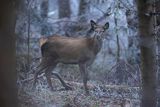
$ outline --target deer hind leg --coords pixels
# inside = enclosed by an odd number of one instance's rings
[[[69,85],[68,86],[62,78],[61,78],[59,74],[54,72],[53,74],[52,71],[56,66],[56,64],[53,65],[48,67],[46,71],[45,72],[48,84],[52,91],[54,90],[52,85],[51,78],[51,74],[52,74],[57,77],[65,88],[67,90],[72,90],[72,89]]]
[[[51,73],[54,75],[58,78],[63,86],[66,90],[72,90],[72,87],[71,87],[65,83],[65,81],[61,78],[59,74],[54,72],[55,73]]]
[[[88,77],[88,73],[86,69],[86,64],[79,64],[80,71],[82,75],[84,87],[85,91],[88,96],[89,92],[87,85]]]
[[[52,71],[56,66],[56,64],[55,64],[51,66],[50,66],[45,70],[45,74],[47,81],[48,84],[52,92],[54,90],[52,85],[51,78]]]
[[[32,89],[35,87],[37,81],[38,75],[39,75],[44,72],[41,72],[48,67],[46,66],[48,65],[44,65],[42,61],[41,63],[37,68],[37,69],[34,74],[34,77]]]

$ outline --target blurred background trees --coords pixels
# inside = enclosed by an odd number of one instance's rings
[[[33,1],[33,0],[24,1],[18,12],[20,14],[18,15],[17,25],[16,25],[17,38],[17,57],[25,59],[23,61],[28,61],[32,65],[35,62],[31,60],[41,57],[38,40],[40,37],[46,37],[54,34],[73,37],[82,36],[82,37],[89,36],[89,33],[86,32],[89,32],[90,26],[89,22],[92,19],[102,24],[104,24],[106,21],[109,21],[111,26],[110,27],[109,31],[105,35],[108,35],[103,46],[102,50],[98,56],[97,59],[93,65],[93,67],[90,68],[94,75],[97,75],[97,71],[95,68],[98,68],[99,72],[99,75],[105,74],[107,76],[107,72],[109,72],[112,69],[112,74],[115,75],[114,73],[114,70],[117,76],[116,78],[117,82],[116,83],[122,83],[125,82],[125,78],[132,75],[125,72],[129,76],[123,77],[124,75],[121,75],[124,70],[121,70],[122,68],[124,69],[132,69],[129,66],[127,66],[128,68],[121,67],[121,64],[118,63],[127,63],[133,65],[134,67],[138,67],[140,61],[139,61],[139,52],[140,52],[139,48],[138,48],[138,36],[137,36],[137,15],[136,14],[136,4],[133,1],[123,1],[123,0],[118,0],[116,2],[115,1],[108,0],[108,1],[103,1],[103,0],[98,1],[98,0],[90,1],[88,0],[66,0],[62,2],[62,1],[59,0],[40,0],[40,1]],[[22,66],[27,69],[27,62],[19,63],[24,65],[19,65],[19,66]],[[133,75],[139,72],[137,69],[133,71]],[[120,65],[120,67],[117,66],[114,67],[114,69],[111,68],[115,65]],[[115,71],[118,68],[119,70],[118,71]],[[129,7],[134,7],[130,9]],[[112,76],[108,76],[112,78]],[[21,67],[19,67],[19,70]],[[30,61],[28,59],[30,59]]]
[[[160,49],[159,36],[156,36],[157,40],[151,42],[157,43],[154,51],[152,53],[150,50],[146,52],[142,48],[140,43],[141,39],[141,33],[148,33],[143,30],[139,35],[138,30],[138,14],[137,5],[135,0],[25,0],[21,1],[21,5],[22,4],[19,8],[16,26],[16,34],[17,38],[16,45],[16,54],[18,77],[18,84],[20,88],[25,89],[29,88],[30,84],[25,83],[21,82],[33,76],[34,70],[38,65],[40,61],[41,57],[40,49],[39,44],[39,38],[43,37],[47,37],[54,34],[62,36],[73,37],[90,37],[90,23],[89,23],[91,19],[101,24],[103,24],[109,20],[110,26],[109,30],[104,34],[108,36],[104,41],[103,46],[101,51],[98,55],[93,65],[88,69],[90,72],[90,82],[96,84],[119,85],[124,85],[130,87],[139,87],[146,80],[141,81],[144,74],[146,70],[149,70],[147,67],[151,67],[147,74],[153,79],[156,78],[154,73],[150,72],[152,68],[158,68],[155,72],[157,73],[158,83],[159,85],[160,77],[159,63],[160,58],[159,55]],[[62,64],[59,64],[55,71],[60,73],[67,81],[81,82],[80,74],[76,66],[71,65],[67,66]],[[159,23],[160,23],[158,14],[155,19],[157,24],[153,26],[149,33],[157,32],[156,35],[158,35],[160,31]],[[142,69],[142,75],[140,64],[142,59],[148,59],[142,62],[150,62],[152,66],[147,66],[143,65],[145,69]],[[155,7],[156,11],[159,11],[159,1],[157,1]],[[43,88],[47,86],[42,77],[41,81],[43,81]],[[145,9],[146,13],[155,10],[153,9],[149,10]],[[158,64],[154,62],[157,57]],[[153,54],[154,58],[152,59],[150,55]],[[140,98],[140,94],[135,98]],[[136,103],[133,103],[134,107],[135,107]],[[142,54],[145,53],[150,53],[152,54]],[[137,93],[132,93],[136,96]],[[150,27],[145,29],[149,29]],[[153,85],[153,83],[149,83]]]

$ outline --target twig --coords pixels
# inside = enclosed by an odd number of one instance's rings
[[[18,82],[22,82],[22,83],[30,81],[34,79],[34,77],[32,77],[22,80],[21,80]],[[44,76],[44,73],[42,73],[42,74],[38,76],[38,79]]]

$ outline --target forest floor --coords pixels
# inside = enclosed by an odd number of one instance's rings
[[[90,95],[85,95],[85,92],[83,88],[83,84],[78,82],[73,82],[67,81],[72,88],[73,86],[73,90],[64,90],[60,83],[57,79],[52,79],[52,83],[55,88],[55,91],[50,91],[47,84],[44,80],[46,78],[42,78],[38,80],[38,81],[35,89],[31,89],[32,83],[33,82],[27,83],[29,82],[25,83],[19,87],[18,96],[19,94],[19,106],[22,107],[140,107],[140,91],[139,87],[132,87],[121,85],[112,85],[100,84],[96,82],[92,81],[88,81],[88,86],[90,91]]]

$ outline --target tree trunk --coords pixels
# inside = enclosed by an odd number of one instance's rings
[[[41,4],[41,16],[43,19],[47,17],[48,11],[48,0],[43,0]]]
[[[41,6],[41,13],[42,23],[43,23],[41,27],[41,35],[46,35],[47,29],[46,23],[47,23],[48,7],[48,0],[43,0]]]
[[[1,71],[0,78],[0,106],[3,107],[17,107],[17,95],[16,78],[15,61],[15,34],[14,36],[16,17],[16,11],[15,11],[17,6],[18,0],[1,0],[0,3],[0,40],[0,48],[1,52],[0,57],[0,73]]]
[[[156,1],[155,5],[156,7],[156,12],[160,12],[160,1]],[[157,25],[160,25],[160,15],[158,15],[156,19],[157,19]]]
[[[27,54],[28,52],[27,61],[27,71],[31,70],[30,69],[30,31],[31,17],[31,12],[29,4],[30,4],[28,1],[28,5],[29,7],[27,8],[28,12],[27,11],[28,18],[27,22],[28,21],[27,35],[28,36],[27,41]]]
[[[59,18],[65,18],[65,17],[69,18],[71,13],[70,6],[70,0],[58,0],[59,10]]]
[[[117,74],[116,72],[117,80],[117,84],[123,84],[123,80],[124,76],[123,71],[121,68],[123,65],[120,64],[120,45],[118,31],[118,13],[117,13],[119,9],[119,1],[118,3],[117,1],[115,10],[114,15],[115,29],[116,37],[117,49],[116,58],[116,62],[117,66],[116,70]]]
[[[149,16],[146,16],[145,13],[146,13],[150,10],[151,12],[151,9],[152,5],[148,3],[150,1],[148,0],[139,0],[137,1],[138,5],[138,9],[139,27],[139,34],[141,39],[140,41],[141,59],[141,64],[142,82],[142,92],[141,107],[156,107],[156,58],[155,43],[154,38],[152,34],[153,34],[153,17]]]
[[[79,9],[78,17],[79,15],[80,17],[79,21],[82,22],[86,22],[87,20],[85,15],[87,11],[88,7],[88,4],[86,0],[80,0]]]
[[[156,35],[158,38],[157,42],[158,54],[157,52],[158,56],[157,63],[158,61],[157,65],[158,63],[158,77],[157,82],[159,83],[156,85],[159,86],[158,88],[157,86],[158,89],[157,93],[158,99],[157,97],[158,102],[157,106],[160,107],[160,22],[160,16],[156,16],[156,28],[159,28],[157,30],[157,34]],[[160,1],[157,1],[155,4],[156,12],[160,12]]]

